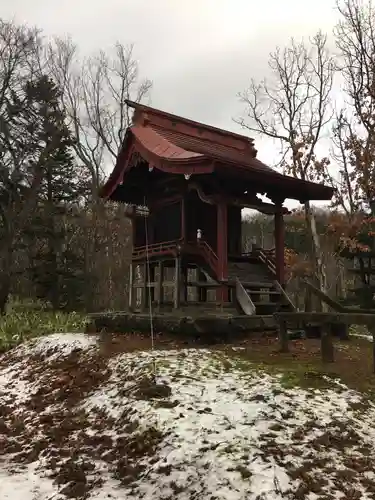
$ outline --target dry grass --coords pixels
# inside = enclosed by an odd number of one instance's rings
[[[373,345],[365,339],[353,337],[347,341],[334,340],[335,354],[335,363],[323,364],[321,360],[320,340],[316,339],[296,340],[290,342],[290,353],[280,353],[278,340],[273,336],[261,335],[239,340],[232,344],[206,344],[201,341],[197,343],[190,339],[179,339],[174,336],[163,334],[157,334],[155,341],[155,348],[165,350],[191,347],[225,351],[227,354],[232,353],[235,358],[244,361],[243,368],[248,369],[249,363],[254,364],[259,368],[271,373],[284,373],[284,385],[308,387],[324,387],[330,385],[323,376],[327,375],[334,378],[338,378],[349,387],[367,394],[370,398],[375,398],[375,375],[373,371]],[[149,350],[151,346],[150,336],[139,334],[116,335],[104,334],[101,340],[101,351],[103,356],[110,356],[122,352],[133,352],[139,350]]]

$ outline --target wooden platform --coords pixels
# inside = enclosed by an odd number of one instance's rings
[[[277,323],[272,315],[253,315],[255,316],[236,315],[216,310],[210,310],[206,311],[198,311],[190,313],[183,311],[154,313],[152,319],[155,332],[167,332],[185,335],[211,335],[223,337],[223,338],[230,337],[243,333],[255,331],[276,331]],[[133,312],[120,312],[94,313],[89,315],[90,322],[86,331],[95,332],[107,331],[114,333],[129,333],[133,332],[150,333],[151,329],[150,315],[147,313]]]

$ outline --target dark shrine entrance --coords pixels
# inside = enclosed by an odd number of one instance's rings
[[[291,198],[303,202],[310,199],[323,200],[332,198],[332,188],[281,175],[258,160],[252,139],[169,114],[146,106],[128,102],[134,109],[133,124],[127,131],[117,163],[101,194],[103,198],[125,203],[127,215],[133,220],[133,250],[129,288],[129,306],[131,310],[146,310],[151,302],[160,310],[180,310],[189,306],[209,308],[226,308],[238,314],[269,314],[289,305],[285,303],[284,236],[284,199]],[[275,247],[269,250],[255,246],[246,254],[242,250],[241,209],[247,207],[265,213],[274,219]],[[265,194],[273,203],[262,202],[258,194]]]

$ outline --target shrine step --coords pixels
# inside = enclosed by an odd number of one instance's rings
[[[250,262],[230,262],[228,266],[228,277],[229,279],[237,277],[239,278],[241,282],[250,282],[254,281],[263,282],[271,282],[274,278],[268,269],[260,260],[254,262],[253,260]]]
[[[256,315],[267,315],[272,314],[279,310],[281,305],[281,304],[277,302],[265,302],[262,301],[258,302],[253,302],[255,307],[256,307]]]

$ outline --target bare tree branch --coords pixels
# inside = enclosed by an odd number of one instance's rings
[[[334,206],[340,206],[344,211],[350,220],[358,210],[359,206],[355,194],[353,187],[353,182],[355,178],[355,170],[350,159],[350,153],[347,146],[353,139],[355,135],[352,120],[349,120],[343,109],[335,112],[334,124],[332,128],[332,143],[330,155],[334,162],[338,167],[338,176],[334,177],[331,172],[327,172],[327,177],[329,177],[332,185],[335,185],[336,189],[334,197]]]
[[[76,139],[76,152],[78,157],[89,170],[92,177],[94,196],[105,173],[105,164],[114,164],[121,146],[125,132],[130,123],[129,112],[125,103],[126,98],[139,102],[148,96],[152,86],[150,80],[140,80],[138,63],[133,57],[133,46],[125,46],[118,42],[113,49],[113,55],[101,51],[87,58],[81,58],[75,45],[70,39],[57,39],[49,47],[49,56],[50,66],[56,80],[63,89],[63,100],[64,106],[70,119],[70,124]]]
[[[327,51],[327,36],[319,32],[310,40],[310,46],[292,39],[289,47],[278,49],[270,54],[269,65],[271,72],[271,83],[265,79],[258,84],[253,80],[248,89],[239,96],[246,107],[245,116],[235,121],[249,130],[279,141],[281,148],[281,159],[280,164],[287,173],[304,180],[323,180],[327,178],[327,167],[329,160],[324,158],[318,162],[316,148],[324,130],[332,118],[330,95],[332,88],[335,68],[333,58]],[[305,218],[310,236],[313,259],[315,263],[315,275],[318,285],[325,291],[327,287],[326,278],[314,216],[308,201],[305,205]]]
[[[334,72],[334,61],[326,49],[327,37],[320,32],[311,39],[309,48],[303,41],[298,43],[292,38],[290,46],[282,50],[278,48],[274,53],[270,54],[269,66],[271,71],[271,84],[265,79],[258,84],[252,80],[249,88],[239,95],[241,100],[246,106],[245,116],[234,121],[249,130],[279,141],[281,146],[282,156],[282,165],[287,172],[303,179],[316,180],[324,177],[325,167],[316,161],[315,149],[324,129],[332,118],[330,95],[332,88]]]
[[[341,73],[344,79],[350,116],[345,122],[346,134],[344,148],[346,161],[352,166],[351,180],[353,201],[357,204],[372,205],[375,198],[375,58],[375,12],[371,1],[365,2],[357,0],[340,0],[337,5],[341,18],[335,30],[336,42],[341,58]],[[337,125],[342,128],[344,124],[342,122]]]

